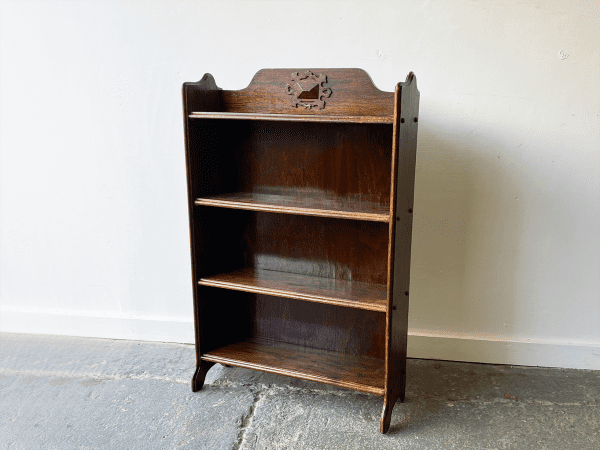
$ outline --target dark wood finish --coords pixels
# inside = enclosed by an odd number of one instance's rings
[[[237,91],[231,91],[225,90],[221,92],[221,112],[276,114],[361,116],[394,116],[393,93],[381,91],[375,87],[369,76],[365,71],[358,69],[311,69],[314,73],[321,74],[327,77],[327,84],[333,93],[327,98],[324,109],[295,107],[291,105],[286,86],[291,83],[296,73],[305,73],[307,69],[263,69],[256,74],[247,88]],[[192,107],[191,111],[197,111]]]
[[[197,364],[196,369],[191,382],[192,391],[195,392],[199,391],[203,386],[207,372],[216,362],[202,360]]]
[[[331,88],[327,84],[327,76],[320,73],[316,74],[312,71],[308,70],[304,72],[298,72],[292,73],[290,84],[286,84],[286,92],[289,96],[290,104],[296,108],[301,107],[309,110],[314,109],[324,109],[327,100],[332,94]]]
[[[384,336],[386,328],[386,316],[384,312],[360,309],[292,298],[236,290],[204,285],[199,285],[199,299],[213,299],[213,302],[205,302],[202,311],[204,318],[201,337],[203,353],[250,338],[265,339],[341,353],[367,356],[383,360],[385,356],[385,343],[383,338],[375,340],[374,336]]]
[[[308,123],[298,122],[235,120],[228,121],[204,119],[200,120],[188,120],[191,163],[197,169],[190,188],[197,200],[223,195],[255,194],[270,198],[278,197],[285,202],[295,202],[306,208],[312,201],[315,208],[330,207],[344,211],[389,214],[391,173],[393,124]]]
[[[381,423],[381,432],[386,433],[389,429],[393,406],[398,399],[403,403],[405,396],[406,374],[406,361],[408,318],[410,271],[415,174],[419,104],[419,92],[417,88],[416,78],[412,72],[407,77],[406,82],[397,84],[395,94],[396,120],[394,131],[392,206],[390,214],[393,219],[390,224],[390,254],[388,269],[391,276],[388,277],[388,290],[389,296],[386,355],[386,383]]]
[[[379,312],[306,301],[299,299],[282,298],[261,294],[252,295],[248,294],[246,298],[246,321],[240,325],[244,327],[248,337],[259,338],[271,340],[341,353],[367,356],[383,360],[385,356],[385,342],[375,336],[384,336],[386,327],[386,314]]]
[[[354,116],[332,115],[313,115],[281,114],[240,113],[224,112],[192,112],[189,116],[190,119],[227,119],[250,120],[285,121],[312,122],[327,122],[356,123],[372,123],[393,124],[394,116]]]
[[[391,93],[378,90],[364,71],[357,69],[266,69],[258,72],[247,88],[237,91],[220,90],[208,73],[199,83],[185,83],[183,89],[197,363],[191,389],[201,389],[207,370],[216,362],[267,371],[383,395],[381,432],[387,432],[395,402],[404,399],[406,375],[406,344],[414,177],[419,93],[413,73]]]
[[[219,363],[264,371],[338,386],[383,396],[384,388],[384,361],[379,359],[333,352],[273,341],[258,339],[252,339],[223,347],[203,355],[201,359],[214,363]]]
[[[390,197],[392,138],[393,126],[388,124],[308,123],[291,122],[239,121],[240,125],[247,126],[248,135],[238,148],[239,170],[237,177],[239,188],[228,192],[241,191],[293,196],[305,198],[332,200],[343,204],[355,202],[371,203],[379,207],[390,206]]]
[[[336,199],[302,197],[275,193],[265,194],[254,192],[241,192],[196,199],[195,204],[199,205],[214,206],[239,209],[275,212],[290,214],[305,215],[384,222],[389,223],[389,207],[375,203]]]
[[[246,339],[255,335],[251,314],[256,300],[254,295],[244,292],[203,285],[197,285],[198,297],[201,302],[201,318],[202,327],[201,332],[202,354],[239,341]]]
[[[383,285],[387,284],[388,223],[339,219],[306,215],[295,215],[202,206],[197,206],[194,212],[196,234],[211,237],[195,244],[201,250],[203,257],[196,262],[196,282],[202,278],[246,268],[267,270],[334,279]]]
[[[196,110],[211,110],[219,107],[218,87],[212,75],[206,73],[201,80],[196,83],[184,83],[182,88],[184,123],[184,132],[186,155],[186,170],[188,193],[188,208],[190,239],[192,282],[195,287],[197,280],[197,271],[198,255],[202,254],[202,250],[198,244],[203,241],[203,236],[196,232],[194,206],[193,180],[197,168],[193,167],[194,159],[191,154],[195,151],[195,146],[190,137],[190,130],[188,125],[189,105],[193,104]],[[202,337],[201,306],[198,289],[193,289],[193,297],[195,338],[196,370],[192,380],[192,391],[197,391],[202,387],[206,373],[211,365],[202,364],[201,356],[202,346]]]
[[[269,270],[242,269],[235,271],[201,278],[198,284],[242,291],[304,300],[354,308],[385,312],[387,308],[387,298],[386,285],[356,282],[284,272]]]
[[[310,216],[302,216],[261,212],[251,212],[247,221],[240,242],[244,259],[243,267],[294,273],[341,280],[380,284],[387,284],[386,261],[388,242],[388,224],[376,222],[333,219]]]

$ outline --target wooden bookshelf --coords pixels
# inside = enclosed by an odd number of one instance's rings
[[[364,71],[357,69],[267,69],[259,71],[247,88],[236,91],[221,90],[208,73],[197,83],[184,83],[183,92],[197,367],[192,382],[192,391],[201,390],[207,372],[215,362],[330,384],[384,397],[380,431],[387,432],[395,402],[404,400],[412,222],[419,94],[413,73],[391,93],[378,90]]]

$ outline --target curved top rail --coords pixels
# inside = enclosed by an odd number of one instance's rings
[[[394,117],[394,93],[380,90],[375,86],[370,76],[362,69],[318,69],[262,69],[256,73],[247,87],[239,90],[220,90],[211,75],[206,75],[199,83],[186,83],[188,98],[205,97],[208,93],[199,93],[197,97],[193,91],[206,91],[209,86],[219,90],[215,92],[219,100],[217,109],[195,109],[193,100],[189,106],[189,112],[202,111],[209,111],[225,113],[233,113],[303,115]]]
[[[223,91],[222,99],[224,111],[233,112],[259,112],[277,114],[306,115],[393,116],[394,93],[379,90],[373,83],[369,75],[363,69],[262,69],[256,73],[247,87],[237,91]]]
[[[265,85],[271,85],[279,80],[291,81],[292,76],[297,73],[301,75],[310,72],[327,76],[336,84],[347,84],[349,80],[354,80],[354,87],[367,91],[379,92],[383,94],[388,93],[392,94],[392,91],[384,91],[377,88],[369,74],[365,70],[358,68],[280,68],[276,69],[270,68],[266,68],[258,71],[253,77],[248,86],[239,91],[263,90]],[[285,80],[287,76],[288,80]]]

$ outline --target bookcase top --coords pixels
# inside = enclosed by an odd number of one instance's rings
[[[307,115],[379,116],[394,116],[394,92],[381,91],[375,86],[367,72],[361,69],[291,69],[262,69],[256,73],[247,87],[240,90],[223,90],[217,87],[212,75],[206,74],[198,83],[185,83],[184,87],[191,91],[200,90],[219,90],[218,99],[218,109],[214,112]],[[410,73],[407,82],[415,77]],[[194,111],[193,106],[190,112]]]

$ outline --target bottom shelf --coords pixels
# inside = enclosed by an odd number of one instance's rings
[[[322,350],[268,340],[252,339],[220,348],[202,355],[202,359],[207,361],[269,372],[333,385],[383,396],[384,392],[384,361],[379,359]]]

